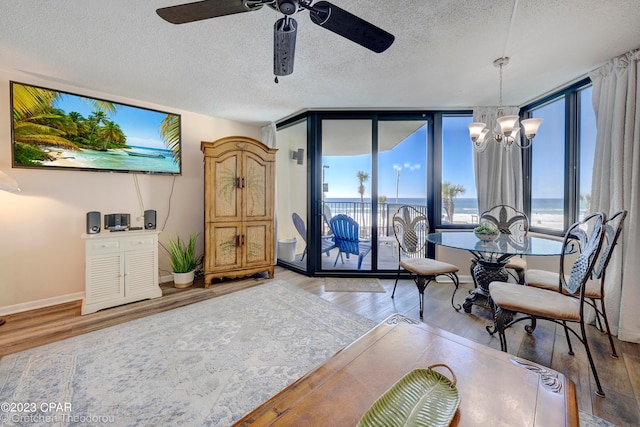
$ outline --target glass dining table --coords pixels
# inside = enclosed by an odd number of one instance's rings
[[[442,232],[428,234],[426,238],[428,242],[438,245],[469,251],[476,261],[471,271],[477,286],[465,299],[463,306],[466,313],[470,313],[472,305],[477,305],[490,308],[489,285],[492,281],[508,281],[509,276],[505,267],[511,257],[518,256],[560,256],[563,249],[562,241],[541,237],[517,236],[502,234],[494,241],[481,241],[471,230],[470,231]]]

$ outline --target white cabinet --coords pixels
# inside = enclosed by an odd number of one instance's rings
[[[107,232],[95,234],[83,234],[82,237],[85,241],[85,297],[82,307],[82,314],[88,314],[106,308],[145,299],[154,298],[162,296],[158,278],[158,230]]]

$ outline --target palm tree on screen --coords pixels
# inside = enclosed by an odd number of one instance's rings
[[[13,109],[12,113],[14,124],[14,141],[21,144],[36,145],[46,145],[77,149],[76,145],[65,137],[65,132],[52,125],[63,117],[56,111],[52,109],[52,104],[60,96],[57,92],[34,87],[14,85],[13,90]]]
[[[126,137],[124,133],[118,124],[112,121],[108,120],[103,120],[103,125],[98,131],[98,135],[103,145],[103,149],[107,149],[110,144],[119,145],[126,145]]]
[[[14,135],[16,163],[21,164],[38,164],[38,160],[48,160],[48,155],[41,147],[51,146],[77,150],[84,139],[80,136],[81,130],[81,116],[76,113],[67,113],[52,106],[61,97],[61,93],[53,90],[18,84],[13,84],[12,89],[12,115]],[[117,107],[113,102],[81,98],[90,105],[95,112],[106,116],[104,112],[115,112]]]
[[[179,163],[181,159],[180,146],[180,123],[179,116],[172,114],[167,114],[161,124],[160,131],[161,137],[165,144],[173,153],[173,158],[175,163]]]

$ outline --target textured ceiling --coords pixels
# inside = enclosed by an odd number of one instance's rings
[[[368,109],[466,108],[478,105],[497,105],[499,74],[492,61],[506,54],[512,60],[504,71],[504,104],[521,105],[540,95],[581,77],[612,57],[640,47],[640,0],[519,0],[512,25],[510,25],[515,0],[331,0],[335,4],[396,35],[395,43],[385,52],[378,55],[312,23],[307,12],[297,13],[298,29],[294,73],[274,83],[272,59],[273,23],[281,16],[270,8],[180,25],[169,24],[155,14],[157,8],[189,2],[177,0],[132,1],[124,0],[43,1],[39,0],[1,0],[0,7],[0,67],[25,72],[55,82],[223,118],[260,124],[278,120],[305,109]]]

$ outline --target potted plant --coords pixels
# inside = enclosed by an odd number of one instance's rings
[[[167,244],[172,270],[174,281],[175,288],[185,288],[191,286],[193,283],[195,272],[200,260],[196,255],[195,250],[198,234],[192,234],[187,243],[178,236],[174,239],[169,240]]]
[[[499,234],[499,230],[492,224],[487,222],[483,222],[473,230],[475,234],[481,241],[492,241],[496,239]]]

